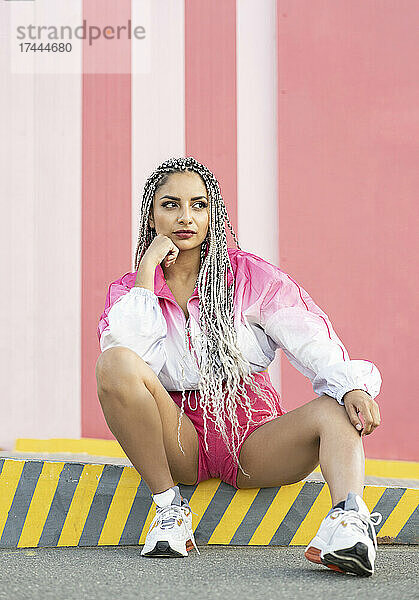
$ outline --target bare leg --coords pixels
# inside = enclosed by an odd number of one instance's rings
[[[328,484],[331,494],[333,506],[347,497],[349,491],[353,491],[362,497],[363,493],[365,472],[365,458],[361,435],[349,421],[345,408],[337,404],[335,399],[331,400],[335,402],[338,413],[335,417],[332,411],[327,411],[320,429],[320,441],[319,458],[321,470],[325,480]]]
[[[177,432],[179,408],[161,385],[151,368],[135,353],[123,346],[107,349],[99,358],[96,367],[96,374],[98,386],[98,395],[108,426],[137,470],[146,482],[152,494],[162,492],[175,485],[172,473],[179,476],[178,481],[192,479],[192,484],[197,467],[197,435],[194,427],[186,415],[182,415],[181,441],[186,455],[182,454],[177,441]]]
[[[311,473],[320,462],[321,470],[330,490],[333,505],[346,498],[350,490],[362,496],[364,481],[364,454],[361,436],[349,420],[345,408],[337,403],[334,398],[324,395],[280,417],[262,425],[248,437],[241,448],[240,461],[243,468],[251,477],[247,477],[239,470],[237,480],[238,488],[271,487],[298,482]]]

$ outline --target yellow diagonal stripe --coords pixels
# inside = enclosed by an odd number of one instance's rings
[[[418,505],[419,501],[419,489],[407,489],[393,510],[388,517],[378,533],[378,537],[381,538],[386,536],[393,537],[397,536]]]
[[[221,481],[218,477],[217,479],[210,479],[199,483],[192,496],[189,502],[192,512],[197,514],[192,514],[193,522],[193,528],[195,529],[198,525],[221,483]]]
[[[35,547],[38,545],[58,483],[60,474],[64,466],[64,462],[44,462],[28,511],[18,544],[18,547]]]
[[[319,494],[307,513],[301,524],[290,542],[290,545],[307,545],[315,535],[322,521],[331,508],[331,499],[329,490],[327,485],[324,484]]]
[[[137,491],[141,478],[137,471],[132,467],[124,467],[122,474],[112,499],[109,510],[97,545],[118,545]]]
[[[4,462],[2,471],[0,475],[0,537],[1,537],[16,490],[25,462],[26,461],[10,460],[5,460]]]
[[[367,506],[370,512],[371,512],[382,496],[387,487],[380,486],[367,486],[364,490],[363,495],[363,499]]]
[[[248,545],[262,545],[269,544],[274,534],[295,500],[304,485],[304,481],[299,483],[281,487],[278,491],[275,497],[271,503],[265,515],[250,540]]]
[[[140,537],[138,543],[140,545],[145,543],[145,539],[149,529],[151,522],[153,519],[156,513],[156,506],[154,501],[150,507],[150,508],[141,531]]]
[[[235,494],[209,539],[207,544],[229,544],[239,526],[243,520],[259,490],[258,488],[253,488],[251,489],[243,489],[238,493]]]
[[[100,465],[86,464],[83,469],[75,492],[66,517],[57,546],[77,546],[93,499],[104,467],[104,465]]]

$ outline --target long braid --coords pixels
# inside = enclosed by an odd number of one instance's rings
[[[141,259],[156,234],[150,227],[148,220],[156,190],[167,182],[170,174],[181,171],[193,171],[200,175],[206,186],[209,198],[210,216],[207,236],[201,246],[201,263],[197,279],[198,285],[201,350],[199,392],[204,424],[205,444],[208,451],[207,434],[207,418],[213,420],[226,445],[241,471],[249,477],[242,469],[237,453],[237,448],[241,440],[236,410],[238,403],[242,406],[248,418],[247,426],[242,435],[244,438],[252,422],[252,402],[247,393],[246,386],[250,387],[256,395],[266,400],[273,416],[279,416],[275,398],[269,394],[269,390],[261,387],[252,374],[249,361],[245,358],[237,344],[237,334],[234,324],[234,301],[235,279],[227,248],[226,221],[239,250],[241,250],[236,235],[230,222],[217,179],[211,171],[192,157],[167,159],[150,175],[145,183],[139,218],[139,235],[135,258],[135,270],[138,270]],[[178,440],[181,451],[184,452],[180,442],[180,433],[181,421],[184,410],[185,390],[182,385],[182,405],[179,417]],[[228,438],[224,420],[226,416],[232,425],[232,439]],[[233,280],[228,288],[227,270],[233,275]],[[188,342],[185,329],[185,349],[189,351]]]

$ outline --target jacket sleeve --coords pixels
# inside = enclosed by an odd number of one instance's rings
[[[137,353],[151,368],[158,375],[166,361],[165,339],[167,335],[167,324],[162,312],[157,296],[151,290],[141,287],[134,287],[130,289],[119,280],[110,285],[105,303],[105,309],[100,318],[97,331],[100,347],[102,352],[111,347],[120,346],[128,347]]]
[[[343,405],[343,397],[348,391],[359,389],[365,391],[374,399],[379,393],[382,381],[380,373],[376,366],[368,360],[351,360],[346,349],[334,330],[328,317],[315,303],[306,291],[287,274],[278,269],[261,304],[260,320],[265,332],[285,354],[292,365],[311,381],[314,392],[319,395],[327,394]]]

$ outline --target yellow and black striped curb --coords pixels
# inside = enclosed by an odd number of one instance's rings
[[[133,467],[105,464],[85,464],[74,462],[34,460],[0,459],[0,548],[75,546],[125,545],[143,544],[151,521],[155,514],[155,507],[148,487]],[[248,545],[306,545],[312,538],[331,505],[328,487],[323,482],[307,481],[281,487],[244,489],[238,490],[218,479],[212,479],[193,486],[179,484],[182,496],[188,499],[193,512],[193,526],[197,544]],[[365,487],[364,498],[370,510],[380,512],[384,518],[376,529],[379,543],[418,544],[419,489],[373,485]]]

